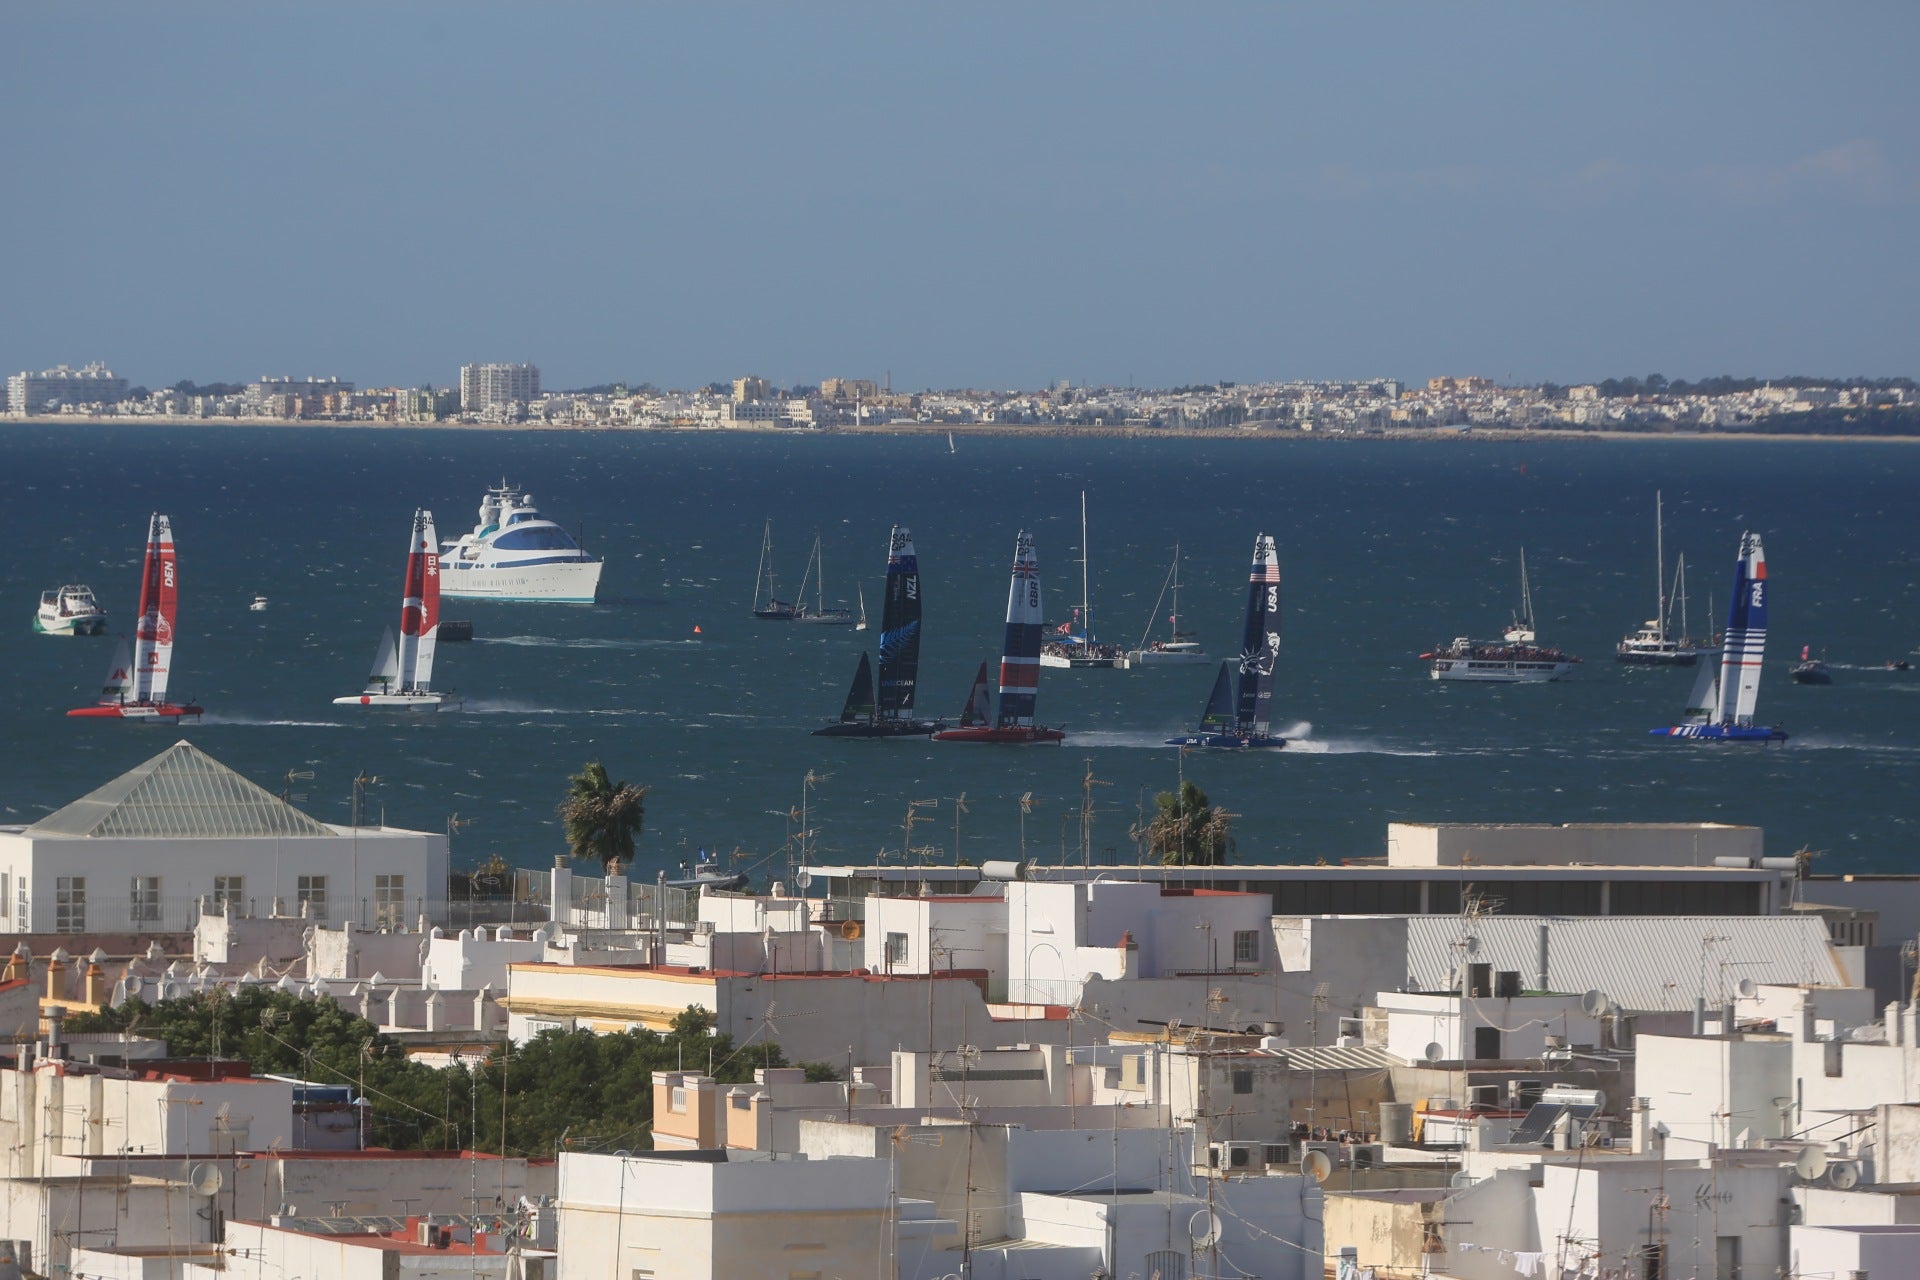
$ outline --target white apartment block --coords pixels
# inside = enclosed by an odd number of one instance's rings
[[[129,380],[114,374],[103,363],[95,362],[76,370],[64,365],[35,374],[23,371],[7,378],[6,404],[10,415],[22,417],[41,412],[50,405],[113,404],[126,399]]]
[[[460,375],[461,412],[477,412],[515,402],[526,404],[538,398],[541,392],[539,367],[530,363],[485,363],[461,366]]]

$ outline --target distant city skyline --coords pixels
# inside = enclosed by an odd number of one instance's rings
[[[1032,8],[465,6],[429,0],[400,7],[160,10],[12,6],[0,13],[0,125],[15,176],[0,207],[10,304],[0,311],[0,363],[9,373],[101,359],[135,383],[342,375],[365,385],[451,385],[461,365],[532,361],[552,388],[634,378],[685,388],[754,373],[782,386],[847,375],[917,388],[1111,385],[1480,374],[1510,384],[1646,374],[1887,376],[1920,372],[1920,264],[1910,247],[1920,203],[1920,91],[1908,65],[1920,11],[1898,2],[1822,9],[1624,4],[1589,10],[1502,6],[1163,9],[1074,3]]]

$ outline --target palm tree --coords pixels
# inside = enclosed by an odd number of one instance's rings
[[[1155,797],[1159,811],[1147,829],[1148,849],[1166,865],[1217,865],[1229,860],[1234,848],[1230,820],[1233,815],[1211,806],[1207,796],[1192,781],[1183,781],[1177,793],[1160,793]]]
[[[571,855],[575,858],[597,857],[606,872],[631,861],[637,838],[644,828],[644,800],[650,788],[611,781],[603,764],[598,760],[586,764],[581,772],[570,776],[567,798],[557,806]]]

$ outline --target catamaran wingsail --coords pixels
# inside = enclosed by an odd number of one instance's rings
[[[68,711],[69,717],[167,720],[201,717],[202,707],[188,703],[176,704],[166,701],[177,620],[177,564],[169,517],[156,513],[151,516],[144,561],[139,613],[132,650],[121,640],[98,704]]]
[[[405,576],[398,643],[391,628],[385,630],[365,689],[359,694],[334,699],[334,704],[408,710],[436,710],[448,696],[430,687],[438,636],[441,584],[439,553],[431,511],[417,509],[414,516]]]
[[[1040,658],[1042,619],[1040,584],[1032,536],[1024,530],[1017,535],[1016,552],[1011,578],[999,682],[999,713],[993,724],[986,724],[986,663],[969,698],[966,717],[960,727],[934,733],[934,741],[983,742],[1021,744],[1063,741],[1064,730],[1039,725],[1034,721]]]
[[[1768,743],[1786,741],[1789,735],[1779,728],[1754,724],[1766,631],[1767,570],[1760,534],[1742,533],[1731,606],[1719,664],[1704,662],[1680,724],[1649,731],[1654,736],[1719,741]]]
[[[1235,663],[1223,661],[1196,732],[1167,740],[1170,745],[1218,749],[1283,748],[1289,740],[1271,733],[1271,709],[1280,640],[1280,578],[1275,541],[1270,535],[1257,534],[1250,573],[1247,610],[1236,684],[1230,671]]]
[[[863,652],[839,722],[814,731],[819,736],[868,737],[926,736],[944,727],[940,722],[917,719],[913,714],[917,684],[922,614],[921,583],[912,535],[906,527],[895,525],[890,533],[881,627],[877,686],[868,653]]]

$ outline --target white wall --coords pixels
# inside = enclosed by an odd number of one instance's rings
[[[1790,1108],[1784,1117],[1774,1098],[1791,1098],[1792,1047],[1785,1037],[1752,1035],[1739,1037],[1681,1037],[1643,1034],[1636,1038],[1636,1087],[1650,1102],[1652,1121],[1667,1128],[1669,1154],[1690,1159],[1706,1154],[1709,1146],[1737,1146],[1742,1132],[1755,1139],[1785,1136],[1792,1121]],[[1624,1106],[1626,1100],[1613,1100],[1616,1108]]]
[[[333,836],[197,839],[143,839],[36,835],[0,831],[0,869],[17,889],[20,875],[28,876],[32,932],[55,932],[57,877],[83,877],[86,882],[86,932],[150,932],[155,925],[130,919],[132,876],[159,877],[161,903],[189,902],[214,893],[216,876],[242,877],[242,914],[268,915],[276,895],[293,905],[299,875],[326,876],[329,920],[343,920],[352,902],[363,899],[362,919],[373,923],[376,875],[404,876],[402,918],[411,924],[419,913],[446,899],[448,861],[445,835],[364,826],[356,833],[337,827]],[[347,891],[357,868],[358,891]]]

